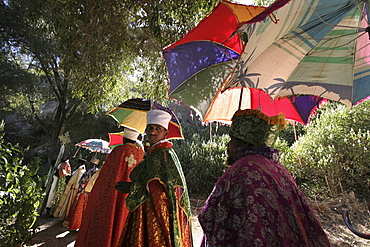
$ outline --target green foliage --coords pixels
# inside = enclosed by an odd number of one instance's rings
[[[272,3],[276,1],[277,0],[255,0],[256,4],[259,6],[268,6],[272,4]]]
[[[185,140],[174,141],[174,148],[178,156],[183,169],[191,196],[205,196],[209,195],[218,179],[223,173],[226,168],[226,145],[229,140],[228,131],[228,126],[224,126],[214,123],[204,126],[197,116],[193,117],[190,110],[183,108],[181,112],[176,112],[176,114],[181,116],[183,132],[185,136]]]
[[[285,140],[288,144],[290,146],[297,140],[299,136],[303,135],[305,133],[305,129],[304,126],[298,123],[294,122],[290,123],[292,124],[287,124],[287,125],[284,130],[282,130],[279,136],[279,138]]]
[[[166,95],[168,82],[163,59],[160,52],[166,46],[180,38],[211,10],[216,0],[209,1],[204,0],[198,1],[187,0],[163,1],[154,0],[134,1],[101,0],[84,2],[59,0],[51,1],[45,0],[39,1],[10,0],[11,6],[21,4],[28,20],[39,20],[35,25],[39,26],[52,40],[58,56],[61,72],[72,82],[71,86],[74,96],[89,104],[91,109],[96,109],[97,105],[104,103],[112,104],[112,98],[116,99],[118,95],[125,96],[130,91],[141,91],[146,98],[159,99],[164,99]]]
[[[324,110],[320,110],[317,118],[309,125],[306,128],[307,133],[299,138],[297,142],[293,144],[290,150],[286,149],[282,161],[292,173],[299,185],[304,189],[307,194],[315,193],[322,194],[326,196],[335,196],[339,193],[354,191],[360,195],[369,189],[367,183],[370,173],[369,162],[370,164],[370,153],[368,149],[370,142],[370,101],[365,101],[351,110],[346,106],[336,103],[326,104]]]
[[[211,192],[214,185],[226,168],[226,144],[228,140],[228,135],[217,136],[213,136],[213,141],[197,141],[199,140],[196,133],[193,138],[175,147],[176,153],[177,153],[184,171],[190,195],[207,195]]]
[[[36,184],[37,178],[34,177],[38,169],[38,160],[26,165],[22,164],[23,156],[23,151],[18,146],[14,146],[10,143],[5,143],[3,137],[3,132],[4,124],[2,123],[0,127],[1,134],[0,143],[1,160],[0,161],[0,246],[16,246],[22,243],[29,238],[31,233],[30,230],[34,224],[37,216],[38,216],[37,209],[39,205],[41,196],[40,191]]]

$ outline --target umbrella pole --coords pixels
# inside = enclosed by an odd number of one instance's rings
[[[243,93],[244,87],[242,87],[241,90],[239,101],[239,103],[238,110],[242,109],[241,108]]]
[[[292,122],[294,133],[295,141],[299,140],[298,139],[297,137],[296,126],[295,122]]]
[[[295,141],[295,143],[298,139],[296,129],[296,123],[297,122],[293,121],[291,123],[293,126]],[[297,157],[299,161],[299,164],[302,165],[302,162],[300,157],[297,153]]]
[[[73,158],[75,158],[77,154],[81,147],[80,145],[77,150],[73,156]]]
[[[212,134],[212,121],[210,124],[210,149],[212,149],[212,139],[213,141]]]

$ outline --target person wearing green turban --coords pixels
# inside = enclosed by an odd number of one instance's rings
[[[229,133],[231,139],[228,145],[228,161],[229,167],[217,182],[200,213],[198,218],[204,232],[203,246],[221,247],[230,246],[236,247],[241,246],[269,246],[273,247],[300,246],[315,246],[320,247],[331,246],[329,241],[321,225],[304,194],[300,191],[291,175],[285,167],[280,164],[279,151],[273,148],[280,131],[285,125],[284,116],[278,116],[270,117],[257,110],[238,110],[233,117]]]

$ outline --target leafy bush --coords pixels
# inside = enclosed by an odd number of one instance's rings
[[[335,196],[343,192],[354,191],[359,195],[368,192],[367,183],[370,173],[369,165],[370,161],[370,153],[368,149],[370,142],[370,101],[365,101],[351,110],[346,106],[339,104],[333,104],[326,105],[326,109],[320,111],[318,116],[311,124],[306,127],[306,134],[300,137],[298,141],[293,144],[290,150],[286,149],[282,158],[282,162],[292,173],[300,187],[308,194],[315,193],[322,194],[326,196]]]
[[[18,146],[14,146],[10,143],[5,143],[3,136],[4,123],[1,123],[0,128],[0,153],[1,153],[0,168],[0,246],[16,246],[21,244],[30,237],[31,232],[30,230],[34,224],[38,215],[37,210],[41,198],[40,191],[36,184],[37,176],[35,179],[34,177],[38,170],[39,162],[36,161],[30,164],[24,165],[22,163],[23,157],[23,152]]]
[[[287,124],[285,128],[285,129],[280,132],[279,138],[283,140],[290,146],[295,142],[298,137],[299,136],[304,135],[306,131],[303,125],[300,125],[302,124],[292,122],[291,124]]]
[[[226,145],[229,139],[228,135],[227,135],[229,127],[214,123],[204,126],[198,117],[193,117],[191,113],[188,112],[191,110],[181,109],[184,111],[181,113],[183,121],[181,122],[185,139],[185,140],[174,141],[174,149],[177,154],[183,169],[189,191],[192,196],[208,196],[212,190],[214,185],[223,173],[226,168]]]
[[[370,101],[366,101],[351,109],[341,104],[330,102],[324,105],[322,109],[318,110],[308,126],[299,126],[288,125],[282,133],[274,147],[280,150],[281,162],[292,174],[300,188],[308,195],[313,194],[334,197],[340,193],[354,191],[358,196],[368,192],[370,153],[368,149],[370,142]],[[212,134],[213,140],[210,140],[210,128],[201,125],[199,121],[186,121],[182,123],[185,135],[185,141],[176,142],[174,147],[182,164],[187,181],[190,193],[200,195],[208,195],[212,189],[214,184],[221,175],[225,169],[227,134],[228,128],[221,125],[219,130]],[[298,135],[299,139],[295,141],[294,134]],[[215,130],[214,123],[211,131]]]
[[[228,140],[227,134],[222,136],[213,136],[214,140],[212,141],[204,141],[200,142],[195,139],[187,141],[175,148],[183,168],[190,194],[195,195],[202,195],[206,196],[209,195],[218,179],[223,173],[226,168],[225,164],[226,162],[226,144]]]

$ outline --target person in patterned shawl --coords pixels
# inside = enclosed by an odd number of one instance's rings
[[[62,222],[66,219],[69,213],[70,208],[75,199],[77,195],[79,185],[79,181],[82,176],[86,171],[85,166],[85,162],[82,158],[78,160],[78,165],[77,169],[73,172],[71,177],[68,182],[66,187],[55,211],[53,214],[54,217],[59,217]]]
[[[116,183],[123,180],[127,181],[132,170],[143,158],[145,152],[136,143],[139,132],[125,127],[124,132],[124,143],[114,148],[111,153],[107,156],[105,163],[102,167],[89,195],[86,207],[83,213],[80,228],[77,235],[75,246],[86,247],[116,247],[118,243],[129,212],[125,202],[127,195],[119,192],[115,189]]]
[[[126,203],[130,211],[126,224],[123,231],[119,246],[134,247],[158,246],[175,247],[187,247],[192,246],[190,219],[191,214],[190,207],[190,203],[185,180],[181,166],[176,154],[172,148],[172,144],[165,139],[168,133],[168,125],[171,118],[170,114],[164,111],[158,110],[152,110],[147,113],[147,122],[146,133],[150,146],[145,159],[133,169],[130,176],[132,183],[130,193],[126,200]]]
[[[301,246],[313,246],[322,247],[331,245],[320,223],[305,196],[299,189],[288,170],[279,163],[280,158],[279,151],[272,147],[285,123],[284,116],[269,117],[257,110],[238,110],[233,117],[229,133],[231,139],[228,145],[228,162],[230,166],[219,179],[201,211],[198,218],[204,232],[202,246],[222,247],[255,246],[272,247]]]

